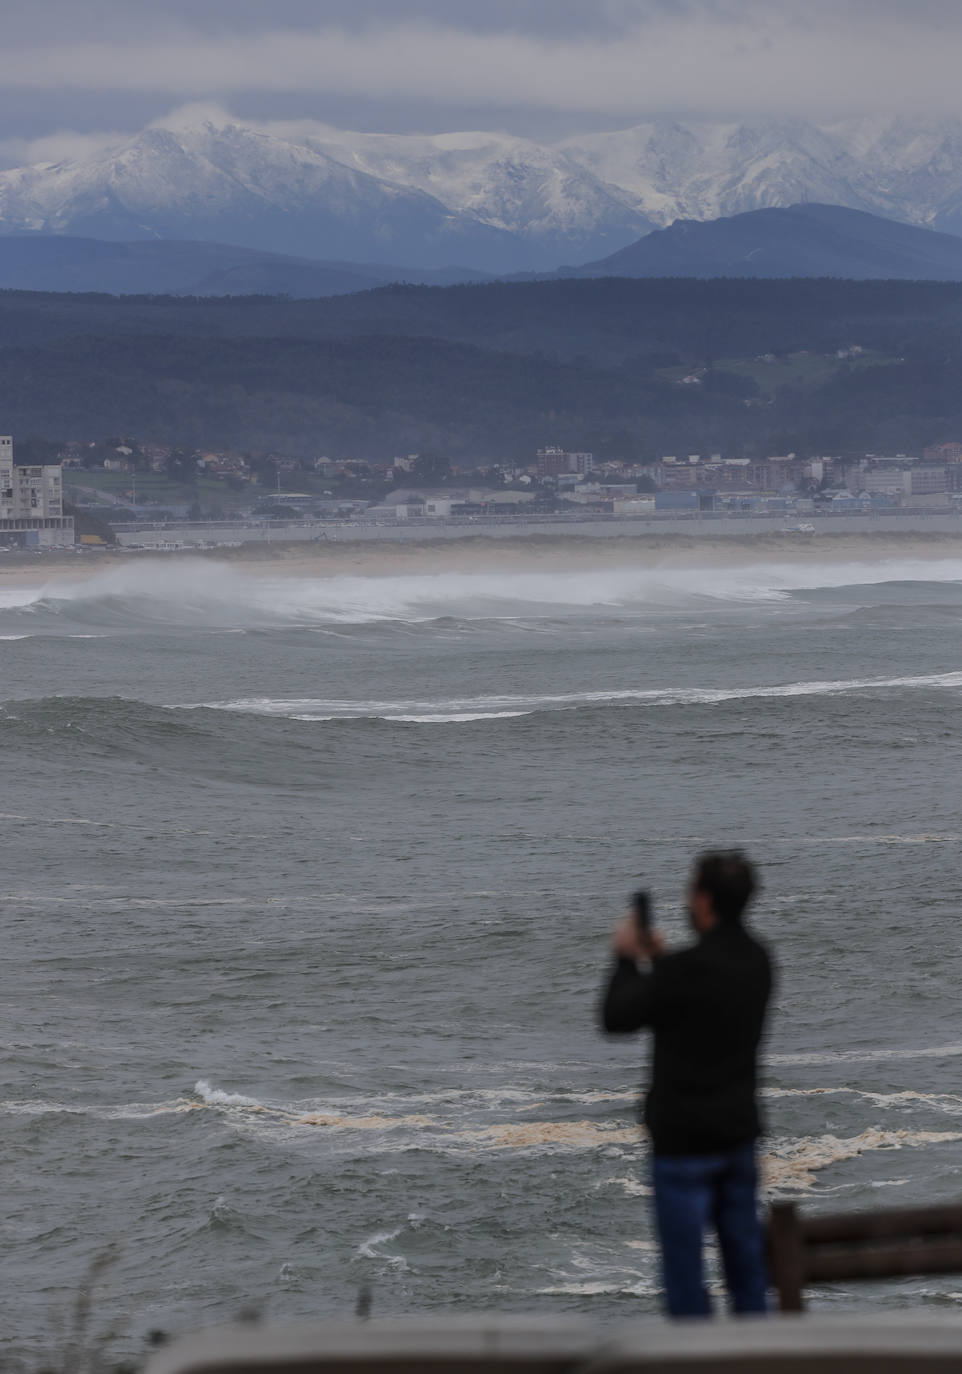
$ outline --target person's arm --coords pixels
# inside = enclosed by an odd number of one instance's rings
[[[650,967],[643,973],[637,962],[653,960],[663,953],[664,945],[660,935],[655,930],[642,934],[633,916],[629,914],[614,931],[611,943],[617,960],[608,983],[601,1007],[601,1022],[606,1033],[613,1034],[631,1033],[654,1023],[656,984]]]
[[[653,976],[651,972],[641,972],[633,958],[619,956],[610,977],[602,1003],[601,1018],[604,1031],[609,1034],[631,1033],[651,1024],[654,1009]]]

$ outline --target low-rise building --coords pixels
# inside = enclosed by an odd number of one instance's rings
[[[404,520],[416,518],[449,519],[452,514],[453,500],[449,498],[418,498],[412,497],[405,501],[394,504],[393,509],[398,520]]]

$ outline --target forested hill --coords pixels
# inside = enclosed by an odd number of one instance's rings
[[[764,208],[706,222],[679,219],[669,227],[649,234],[600,262],[570,271],[567,275],[646,277],[822,277],[962,281],[962,237],[892,220],[838,205],[806,203],[783,208]]]
[[[217,338],[330,338],[364,334],[429,337],[516,352],[617,363],[670,349],[691,361],[771,351],[825,350],[853,342],[886,349],[919,342],[934,331],[962,338],[962,283],[887,281],[603,278],[594,280],[517,281],[443,287],[391,286],[334,298],[303,300],[259,296],[209,297],[85,295],[0,291],[0,346],[46,343],[76,334],[111,336],[152,333]]]
[[[529,457],[533,447],[554,442],[625,453],[792,448],[909,448],[962,430],[962,284],[817,280],[601,280],[499,283],[442,288],[392,287],[334,299],[115,297],[0,293],[0,413],[3,430],[75,439],[127,432],[147,440],[376,458],[426,447],[444,447],[456,460]]]

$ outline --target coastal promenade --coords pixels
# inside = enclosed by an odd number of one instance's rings
[[[760,535],[783,535],[787,546],[826,534],[962,534],[962,513],[917,510],[882,514],[805,516],[805,523],[814,527],[815,535],[791,530],[784,516],[732,516],[707,513],[686,516],[616,517],[527,516],[445,520],[415,519],[380,523],[362,520],[320,521],[215,522],[154,525],[120,525],[114,528],[121,547],[157,549],[293,542],[426,541],[465,538],[515,539],[533,536],[608,538],[682,535],[689,538],[738,539]]]

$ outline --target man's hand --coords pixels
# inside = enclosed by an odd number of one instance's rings
[[[649,961],[663,953],[665,948],[664,941],[660,934],[653,930],[643,934],[633,913],[628,913],[615,929],[612,936],[612,947],[617,956],[638,961]]]

